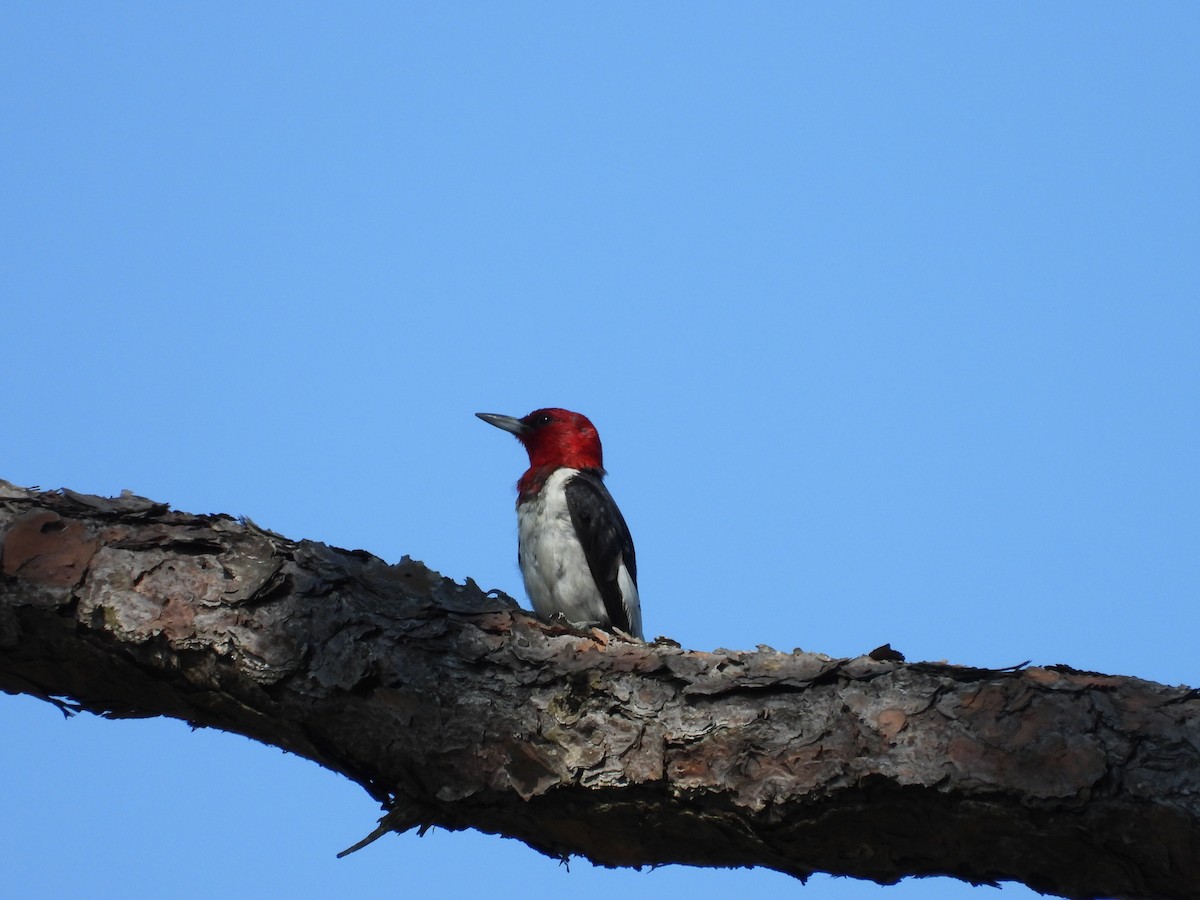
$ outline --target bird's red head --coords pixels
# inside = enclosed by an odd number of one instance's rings
[[[533,411],[521,419],[493,414],[476,414],[483,420],[512,433],[521,441],[528,453],[531,469],[556,468],[602,469],[602,447],[597,431],[589,419],[581,414],[558,408],[544,408]]]

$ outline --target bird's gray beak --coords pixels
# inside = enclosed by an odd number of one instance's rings
[[[476,413],[477,417],[490,424],[496,427],[519,436],[526,430],[526,426],[521,420],[511,416],[488,413]]]

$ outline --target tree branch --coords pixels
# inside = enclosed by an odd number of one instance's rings
[[[506,597],[448,580],[408,559],[392,567],[367,553],[290,540],[225,516],[191,516],[130,495],[116,499],[30,491],[0,481],[0,687],[115,718],[164,715],[249,736],[305,756],[356,781],[386,806],[385,829],[470,828],[512,836],[553,857],[579,854],[603,865],[767,866],[803,878],[817,870],[889,883],[907,875],[950,875],[977,883],[1011,879],[1065,897],[1200,898],[1200,693],[1061,667],[1001,671],[773,651],[692,653],[665,639],[647,644],[541,624]]]

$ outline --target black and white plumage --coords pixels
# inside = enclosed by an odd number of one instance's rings
[[[537,493],[518,506],[519,538],[518,557],[526,589],[536,612],[544,619],[559,614],[572,623],[612,626],[634,636],[642,637],[640,603],[636,583],[636,558],[628,526],[596,470],[555,469]]]
[[[529,453],[530,467],[518,481],[518,558],[527,592],[536,613],[545,620],[559,616],[577,626],[597,625],[621,631],[643,639],[634,545],[626,521],[603,482],[602,454],[598,434],[585,416],[558,409],[542,409],[520,419],[492,414],[478,414],[482,419],[519,437]]]

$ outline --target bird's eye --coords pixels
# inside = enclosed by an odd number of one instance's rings
[[[544,426],[550,424],[553,420],[549,414],[544,413],[536,417],[534,421],[534,426]]]

